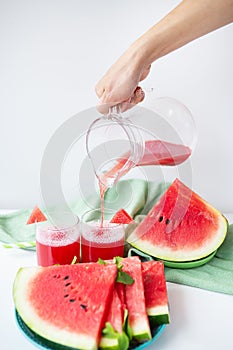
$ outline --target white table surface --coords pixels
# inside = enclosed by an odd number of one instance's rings
[[[203,290],[171,283],[167,283],[171,317],[171,322],[166,328],[158,340],[147,349],[164,350],[233,350],[233,330],[232,326],[233,312],[233,296]],[[35,252],[16,249],[6,249],[0,246],[0,275],[1,279],[0,290],[0,330],[1,348],[5,350],[32,350],[37,348],[27,340],[18,328],[15,320],[14,311],[14,306],[12,296],[12,286],[17,270],[21,267],[36,265],[36,259]],[[233,214],[227,215],[229,223],[233,223]]]

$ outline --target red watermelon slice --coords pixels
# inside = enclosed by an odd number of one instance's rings
[[[168,299],[164,269],[164,263],[157,261],[148,261],[142,263],[142,272],[145,295],[145,299],[147,312],[151,322],[158,324],[164,324],[169,323],[169,318]]]
[[[121,209],[116,212],[116,213],[112,218],[110,222],[113,223],[125,224],[129,224],[134,222],[133,218],[123,209]]]
[[[119,297],[116,287],[115,287],[113,291],[113,295],[106,322],[109,322],[117,333],[122,333],[122,329],[124,321],[124,311],[123,306]]]
[[[24,324],[36,337],[40,336],[40,341],[54,348],[65,346],[76,349],[93,350],[101,349],[124,350],[137,346],[142,342],[147,341],[158,327],[158,321],[162,316],[165,322],[166,285],[161,262],[142,263],[138,257],[132,257],[98,263],[89,263],[43,267],[21,268],[16,275],[13,288],[13,296],[17,313],[17,320]],[[124,272],[128,272],[134,280],[132,285],[127,285],[118,282],[119,268],[122,273],[121,280]],[[152,316],[157,322],[155,328],[153,323],[149,322]],[[124,313],[128,316],[125,328],[125,317]]]
[[[123,347],[119,345],[124,341],[124,348],[128,349],[129,341],[127,336],[123,330],[124,324],[124,302],[122,299],[122,291],[124,291],[124,285],[116,282],[113,292],[112,300],[109,309],[108,314],[106,320],[105,327],[102,332],[102,335],[99,346],[100,349],[120,349]]]
[[[144,288],[142,276],[142,270],[140,258],[136,256],[134,257],[126,258],[122,260],[123,267],[122,270],[130,275],[133,279],[134,283],[130,285],[125,285],[125,299],[126,307],[128,311],[128,331],[131,337],[141,342],[151,339],[151,332],[148,319],[145,302]]]
[[[148,214],[127,239],[128,243],[140,250],[157,258],[172,261],[190,261],[200,259],[212,253],[221,245],[225,238],[227,230],[227,221],[223,215],[180,181],[177,178],[170,186],[157,203],[153,207]]]
[[[111,299],[117,272],[117,268],[115,264],[109,264],[103,265],[96,263],[90,263],[86,264],[65,265],[46,267],[23,268],[18,271],[14,284],[13,293],[16,309],[22,319],[28,327],[41,336],[53,342],[78,349],[95,350],[98,348],[99,341],[106,316],[108,311],[107,307]]]
[[[29,224],[33,224],[37,222],[47,221],[47,219],[40,209],[36,206],[35,206],[26,224],[28,225]]]

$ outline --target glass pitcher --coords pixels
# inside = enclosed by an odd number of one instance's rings
[[[186,161],[191,155],[196,143],[196,129],[193,117],[189,109],[180,102],[170,97],[146,99],[145,103],[146,107],[138,106],[134,107],[129,104],[128,108],[125,112],[121,112],[121,106],[117,105],[109,108],[109,113],[103,115],[92,122],[89,127],[86,136],[86,145],[87,153],[90,158],[96,176],[102,186],[106,189],[114,186],[122,176],[126,174],[133,168],[139,166],[155,165],[174,166],[178,165]]]

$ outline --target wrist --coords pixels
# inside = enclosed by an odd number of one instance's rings
[[[147,69],[152,64],[155,59],[155,50],[152,51],[152,49],[149,44],[145,39],[141,37],[141,38],[137,39],[129,48],[127,51],[128,59],[131,64],[131,68],[136,75],[140,76],[143,71]]]

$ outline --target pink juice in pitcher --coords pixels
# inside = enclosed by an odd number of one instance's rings
[[[143,155],[139,161],[135,164],[129,160],[130,155],[129,151],[116,160],[115,164],[108,170],[104,173],[98,176],[100,193],[102,217],[101,222],[103,222],[104,218],[104,196],[107,189],[117,182],[119,178],[128,173],[133,167],[137,166],[160,165],[171,166],[175,166],[182,163],[190,157],[192,152],[189,147],[181,144],[176,144],[160,140],[147,140],[145,142]]]

